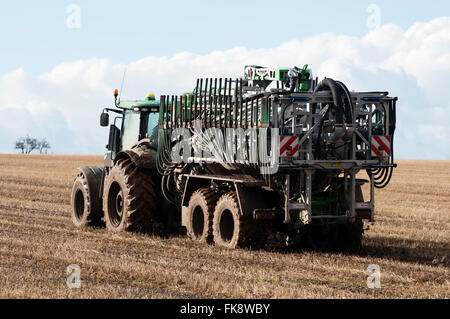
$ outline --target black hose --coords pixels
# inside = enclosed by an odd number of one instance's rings
[[[176,200],[170,195],[169,194],[168,186],[170,182],[170,179],[171,175],[163,175],[161,181],[161,190],[165,199],[169,202],[176,205],[178,204]]]
[[[314,93],[316,93],[320,91],[329,91],[332,93],[333,99],[334,104],[336,108],[336,123],[339,124],[343,124],[343,113],[345,112],[342,101],[342,90],[338,84],[333,79],[329,78],[325,78],[325,79],[321,81],[317,87],[315,88]]]
[[[389,183],[392,177],[393,171],[393,167],[383,167],[385,168],[372,169],[368,169],[367,172],[369,176],[373,176],[375,188],[380,189],[385,188]]]
[[[393,168],[392,167],[388,167],[384,169],[384,173],[382,178],[379,178],[376,182],[375,180],[374,186],[379,189],[386,187],[389,183],[392,176],[393,170]]]
[[[386,180],[389,174],[389,168],[387,167],[382,169],[382,173],[379,176],[375,177],[375,184],[379,186],[382,186]]]
[[[347,123],[351,123],[354,124],[353,121],[354,117],[353,110],[353,101],[350,93],[348,89],[342,82],[338,81],[335,82],[341,87],[341,88],[344,92],[347,98],[346,101],[349,102],[345,104],[346,106],[346,115],[347,113],[350,117],[349,119],[347,116]]]
[[[319,128],[318,135],[315,147],[315,153],[314,155],[315,159],[321,159],[321,139],[323,123],[328,116],[330,109],[329,107],[328,109],[322,118],[321,117]]]

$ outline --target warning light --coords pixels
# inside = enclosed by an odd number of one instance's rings
[[[114,95],[116,98],[119,94],[119,93],[118,89],[115,89],[114,91]]]
[[[153,94],[147,94],[146,99],[147,100],[151,101],[149,100],[155,100],[155,95]]]

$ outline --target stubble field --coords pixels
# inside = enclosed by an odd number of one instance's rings
[[[449,258],[450,248],[450,161],[399,161],[390,185],[385,189],[376,191],[376,223],[365,232],[362,253],[352,254],[306,252],[288,253],[264,251],[230,250],[194,243],[183,237],[163,238],[134,233],[112,234],[103,229],[77,230],[70,222],[70,191],[77,167],[89,165],[102,165],[102,156],[47,156],[0,155],[0,298],[450,298]],[[82,283],[80,289],[68,289],[66,282],[68,265],[80,265]],[[366,268],[372,264],[379,265],[381,272],[381,289],[368,289]]]

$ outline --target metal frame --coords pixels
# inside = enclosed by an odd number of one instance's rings
[[[298,92],[279,94],[275,92],[259,91],[252,95],[247,95],[252,87],[246,87],[241,79],[225,79],[223,85],[221,80],[217,91],[217,80],[205,79],[205,88],[201,78],[197,83],[197,87],[190,99],[190,106],[187,98],[171,97],[172,109],[165,106],[165,98],[161,97],[164,123],[160,123],[164,128],[191,127],[194,119],[201,119],[202,129],[212,127],[225,128],[272,128],[279,129],[288,128],[292,135],[299,136],[299,156],[295,158],[279,157],[279,173],[286,176],[284,190],[285,199],[284,212],[284,223],[291,223],[291,210],[305,211],[301,218],[305,225],[318,218],[355,220],[357,211],[362,210],[370,211],[370,220],[374,221],[374,177],[370,174],[370,200],[360,204],[355,200],[356,176],[359,171],[380,168],[395,167],[392,154],[389,162],[381,158],[371,158],[372,118],[374,110],[380,110],[383,117],[383,135],[391,135],[389,124],[390,105],[395,105],[397,98],[389,97],[387,92],[351,92],[353,111],[353,124],[346,124],[345,128],[353,132],[350,143],[344,145],[350,148],[351,159],[342,160],[315,160],[313,152],[313,134],[320,122],[316,120],[321,118],[333,102],[332,92]],[[344,216],[312,216],[312,176],[315,170],[337,170],[345,176],[345,190],[349,196],[349,209]],[[290,174],[294,170],[299,170],[301,174],[301,183],[304,188],[303,203],[290,202]],[[226,180],[244,184],[249,183],[248,176],[190,176],[189,178],[200,178]],[[215,163],[214,158],[199,158],[191,157],[192,162]],[[363,126],[367,128],[368,136],[364,136],[356,129]],[[263,106],[268,113],[266,121],[262,120]],[[313,114],[313,105],[319,106]],[[280,128],[280,110],[283,122]]]
[[[280,171],[301,170],[302,181],[305,185],[304,203],[289,202],[290,194],[290,175],[286,175],[285,196],[285,223],[291,223],[290,210],[304,210],[306,214],[301,221],[305,224],[309,224],[314,219],[322,218],[331,219],[345,219],[351,222],[355,220],[357,210],[370,210],[370,221],[374,221],[374,177],[370,174],[370,199],[362,203],[357,203],[355,198],[356,186],[356,175],[362,169],[367,169],[385,167],[393,167],[397,165],[387,163],[380,159],[371,157],[372,117],[374,109],[381,109],[384,116],[384,135],[390,135],[389,120],[389,104],[394,102],[398,99],[389,97],[387,92],[351,92],[353,103],[353,121],[356,125],[347,125],[348,128],[353,128],[351,147],[352,158],[348,160],[315,160],[312,151],[312,134],[316,129],[312,119],[323,116],[323,112],[313,114],[311,106],[316,103],[328,104],[333,103],[331,93],[327,92],[314,93],[310,92],[294,93],[276,100],[273,105],[273,115],[275,119],[280,110],[288,109],[287,105],[291,106],[288,117],[291,121],[290,129],[292,134],[300,137],[299,146],[299,158],[280,158]],[[311,207],[312,197],[311,193],[312,185],[311,175],[316,170],[325,170],[338,170],[343,173],[345,178],[344,187],[350,196],[349,209],[346,215],[336,216],[313,216]],[[368,127],[369,136],[365,138],[357,129],[358,125],[364,125]],[[357,159],[356,153],[363,153],[365,160]],[[306,117],[306,121],[300,124],[296,124],[301,117]],[[276,119],[275,123],[280,122]]]

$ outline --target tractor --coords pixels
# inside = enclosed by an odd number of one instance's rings
[[[244,75],[239,78],[198,78],[194,90],[181,95],[162,95],[158,101],[152,93],[141,101],[121,101],[115,90],[115,108],[104,108],[100,118],[100,126],[109,127],[109,139],[103,167],[81,167],[74,183],[71,196],[72,220],[76,227],[104,226],[111,232],[134,231],[162,234],[183,232],[192,240],[228,248],[260,248],[276,245],[284,247],[306,247],[319,250],[358,251],[361,247],[364,221],[374,222],[375,205],[374,196],[375,188],[384,188],[389,182],[395,167],[393,145],[397,97],[389,97],[389,92],[351,92],[342,82],[327,78],[319,82],[312,74],[308,66],[276,69],[250,65],[244,68]],[[116,115],[110,124],[110,113]],[[366,179],[360,178],[359,173],[366,174]],[[363,185],[367,188],[364,200]]]

